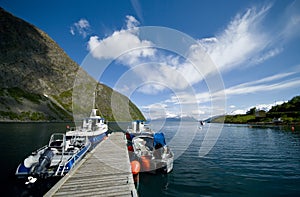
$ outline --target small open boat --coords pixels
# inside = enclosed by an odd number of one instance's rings
[[[200,119],[199,124],[200,122],[200,126],[204,126],[205,125],[205,121],[201,121]]]
[[[48,144],[41,148],[31,153],[18,167],[15,174],[19,178],[28,178],[28,182],[26,184],[30,183],[34,183],[38,178],[46,178],[56,176],[63,176],[71,170],[83,157],[87,152],[90,148],[91,144],[87,137],[77,136],[70,136],[66,137],[66,135],[61,133],[52,134]]]
[[[164,134],[160,132],[154,133],[149,127],[145,127],[144,123],[140,122],[136,122],[138,123],[133,123],[132,129],[127,129],[126,136],[128,143],[128,149],[130,152],[130,158],[131,162],[134,161],[138,161],[140,165],[140,172],[161,173],[168,173],[172,171],[173,167],[173,163],[174,155],[170,148],[166,145]],[[136,128],[140,128],[137,130]]]

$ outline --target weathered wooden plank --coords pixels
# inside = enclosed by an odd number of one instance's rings
[[[74,197],[85,196],[137,196],[137,192],[135,189],[133,178],[131,173],[131,169],[126,144],[123,133],[113,133],[108,139],[102,142],[90,153],[68,174],[57,183],[45,196],[70,196]]]

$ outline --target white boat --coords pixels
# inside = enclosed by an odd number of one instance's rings
[[[38,178],[46,178],[56,176],[63,176],[71,170],[83,157],[88,151],[91,145],[91,144],[87,137],[79,136],[67,136],[61,133],[52,134],[48,144],[41,148],[31,153],[18,167],[15,173],[17,177],[22,178],[28,178],[28,182],[26,184],[30,183],[34,183]]]
[[[199,120],[200,126],[204,126],[205,124],[205,122],[200,120],[200,122]]]
[[[281,117],[277,118],[273,118],[272,120],[272,123],[277,124],[282,124],[283,122],[281,118]]]
[[[127,132],[130,133],[143,133],[145,132],[150,133],[148,132],[152,133],[154,132],[150,129],[149,125],[144,123],[145,122],[141,120],[137,120],[132,122],[132,126],[127,128]]]
[[[66,132],[66,136],[75,136],[73,135],[80,136],[87,136],[91,142],[93,147],[103,140],[107,135],[108,130],[108,126],[105,122],[105,119],[97,115],[97,109],[92,109],[92,111],[89,117],[84,119],[81,126],[77,127],[69,128],[69,131]]]
[[[130,158],[131,162],[137,160],[140,164],[141,168],[141,172],[160,173],[168,173],[172,171],[173,165],[174,155],[170,148],[166,145],[164,134],[161,132],[155,132],[148,127],[146,127],[144,123],[140,121],[132,122],[132,128],[127,129],[126,136],[128,143],[127,145],[130,152]]]

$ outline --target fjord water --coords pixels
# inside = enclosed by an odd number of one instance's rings
[[[173,143],[171,148],[177,152],[177,150],[184,150],[182,155],[175,159],[173,171],[167,175],[140,174],[140,181],[138,191],[140,196],[252,196],[256,195],[261,196],[300,196],[300,133],[298,127],[293,133],[289,128],[279,127],[250,127],[247,125],[224,125],[221,134],[209,153],[203,157],[199,157],[199,150],[209,127],[213,128],[213,124],[207,124],[202,128],[198,127],[197,122],[182,122],[181,126],[184,133],[180,133],[182,141],[177,141]],[[15,180],[14,173],[18,163],[34,150],[46,144],[51,134],[55,132],[65,132],[67,123],[1,123],[0,126],[1,169],[1,188],[2,196],[42,196],[42,190],[47,190],[46,187],[51,187],[51,183],[46,184],[34,191],[29,190]],[[174,142],[174,138],[178,135],[179,122],[166,122],[163,126],[162,130],[165,134],[167,142]],[[152,121],[150,126],[155,129],[159,123]],[[192,135],[190,144],[183,135]],[[130,123],[122,123],[121,127],[125,130]],[[109,126],[114,130],[118,130],[113,123]],[[196,127],[197,130],[193,134],[192,130]],[[185,144],[185,148],[181,147]]]
[[[21,181],[17,180],[14,175],[16,169],[21,161],[33,151],[47,144],[49,140],[52,133],[63,133],[66,131],[66,127],[67,123],[0,123],[0,137],[1,159],[0,176],[1,192],[1,196],[41,196],[48,190],[49,190],[54,183],[53,180],[46,183],[41,184],[40,187],[28,189],[25,185],[23,180]]]
[[[224,125],[221,133],[216,143],[209,153],[203,157],[199,157],[199,150],[209,126],[214,125],[206,125],[202,128],[199,128],[192,142],[184,153],[174,161],[174,168],[172,173],[167,175],[155,175],[145,174],[140,177],[140,183],[139,192],[141,196],[256,196],[300,196],[300,138],[299,127],[298,132],[291,132],[289,127],[281,127],[277,126],[269,127],[253,127],[246,125]],[[171,141],[178,126],[177,122],[167,122],[163,128],[167,141]],[[190,130],[194,129],[194,124],[198,124],[191,122],[184,122],[182,127],[185,129],[186,135],[190,134]]]

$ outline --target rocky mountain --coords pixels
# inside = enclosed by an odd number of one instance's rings
[[[98,108],[102,116],[111,121],[128,121],[134,119],[144,119],[144,117],[138,108],[125,96],[115,91],[103,84],[98,83],[75,63],[46,33],[34,26],[0,8],[0,120],[41,121],[49,120],[52,121],[64,121],[73,119],[73,115],[74,103],[72,102],[73,88],[78,89],[78,83],[76,87],[74,82],[78,73],[84,78],[84,84],[95,84],[96,100],[95,104]],[[90,88],[80,87],[84,96],[85,92]],[[112,102],[111,95],[118,99],[118,103]],[[112,112],[117,111],[116,117]],[[77,109],[82,107],[76,106]]]

